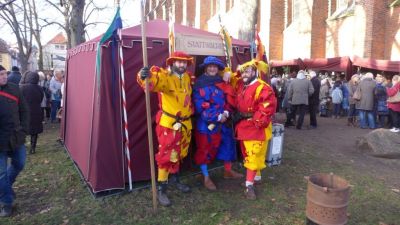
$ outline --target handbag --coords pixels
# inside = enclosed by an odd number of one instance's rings
[[[387,102],[392,103],[399,103],[400,101],[400,91],[398,91],[394,96],[388,97]]]
[[[352,97],[354,98],[352,99],[359,101],[357,100],[361,100],[361,91],[359,87],[358,87],[354,93]]]

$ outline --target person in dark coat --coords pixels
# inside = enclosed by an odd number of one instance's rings
[[[360,126],[363,130],[364,129],[368,128],[373,129],[375,128],[375,118],[373,108],[374,110],[374,95],[375,91],[376,83],[373,78],[374,78],[373,74],[369,72],[364,75],[364,76],[358,86],[357,89],[361,94],[361,98],[356,104],[356,109],[359,109]]]
[[[12,215],[12,205],[15,198],[15,194],[12,188],[12,186],[19,174],[25,166],[26,156],[25,139],[29,124],[29,113],[27,105],[24,98],[17,85],[7,82],[7,71],[0,64],[0,101],[6,102],[12,115],[12,120],[14,124],[14,128],[6,148],[0,150],[0,217],[7,217]],[[8,161],[10,157],[11,161]]]
[[[314,90],[313,86],[311,82],[312,81],[307,80],[305,76],[305,72],[302,70],[300,70],[297,75],[296,79],[294,79],[291,83],[289,88],[288,99],[291,104],[293,108],[291,118],[296,118],[296,112],[299,112],[299,116],[297,120],[296,130],[297,129],[302,129],[302,126],[306,110],[306,108],[309,103],[308,101],[310,96],[313,94]]]
[[[34,72],[26,72],[21,80],[20,87],[22,93],[27,102],[30,113],[30,124],[28,134],[31,135],[31,144],[30,155],[35,153],[38,135],[43,132],[43,122],[42,124],[44,114],[43,113],[41,106],[42,101],[44,97],[44,93],[42,88],[38,85],[39,77],[38,73]]]
[[[375,79],[377,84],[376,85],[374,94],[375,96],[375,110],[378,118],[377,123],[378,121],[377,127],[382,128],[386,127],[385,126],[385,122],[388,118],[389,114],[389,110],[387,106],[387,97],[386,88],[384,83],[385,79],[381,74],[377,74],[377,75]]]
[[[11,111],[8,105],[4,99],[0,100],[0,152],[4,149],[8,149],[8,143],[12,134],[14,129],[14,125]]]
[[[314,90],[313,94],[309,97],[309,103],[310,123],[310,128],[316,128],[317,126],[317,121],[316,114],[318,110],[319,106],[319,97],[321,85],[321,83],[318,78],[317,73],[313,71],[310,71],[311,82],[314,89]]]
[[[22,76],[18,67],[17,66],[13,66],[12,69],[11,73],[9,74],[7,79],[8,81],[8,83],[13,83],[17,85],[19,84]]]

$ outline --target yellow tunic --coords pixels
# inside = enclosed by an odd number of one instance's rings
[[[149,79],[149,83],[150,91],[159,93],[159,105],[162,111],[166,113],[162,113],[159,123],[159,125],[168,128],[173,129],[173,125],[176,121],[176,119],[165,114],[167,113],[175,116],[183,118],[189,118],[189,119],[182,121],[183,129],[192,130],[192,125],[190,117],[193,113],[193,109],[191,99],[192,88],[191,87],[191,79],[189,74],[185,73],[180,76],[175,74],[171,74],[168,70],[154,66],[150,68],[151,74]],[[138,82],[144,89],[145,83],[138,76]]]

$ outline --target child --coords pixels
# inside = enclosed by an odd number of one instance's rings
[[[343,99],[343,93],[340,87],[340,82],[335,82],[331,96],[332,98],[332,102],[334,106],[334,110],[333,117],[335,118],[339,118],[341,106]]]

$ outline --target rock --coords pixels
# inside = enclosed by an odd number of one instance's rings
[[[389,158],[393,158],[400,159],[400,137],[399,133],[395,133],[391,132],[387,129],[377,129],[370,132],[363,137],[359,138],[356,143],[358,148],[363,152],[376,157]]]

